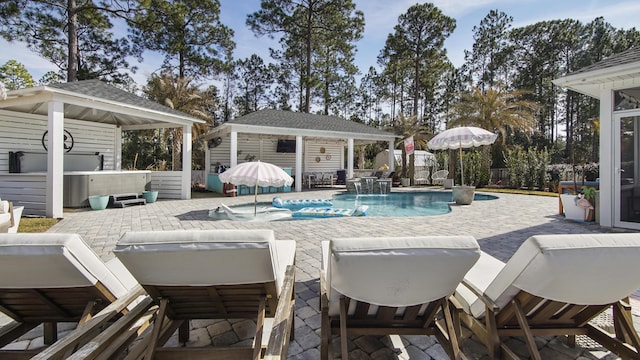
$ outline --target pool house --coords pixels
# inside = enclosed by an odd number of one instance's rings
[[[557,85],[600,99],[600,170],[599,199],[600,225],[608,227],[616,227],[640,230],[640,47],[635,47],[553,81]]]

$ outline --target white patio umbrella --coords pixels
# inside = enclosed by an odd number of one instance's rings
[[[294,179],[281,168],[275,165],[269,163],[258,161],[254,162],[247,162],[239,164],[225,171],[219,175],[219,179],[225,183],[231,183],[235,185],[242,185],[255,187],[254,208],[254,216],[257,212],[257,202],[258,186],[273,186],[278,187],[291,185]]]
[[[462,149],[493,144],[498,135],[478,127],[459,127],[446,130],[438,134],[427,143],[428,148],[434,150],[460,149],[461,183],[461,185],[464,185],[464,176],[462,154]]]

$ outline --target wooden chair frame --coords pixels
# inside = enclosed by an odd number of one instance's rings
[[[328,285],[325,280],[325,276],[321,275],[321,360],[334,358],[331,343],[332,335],[340,335],[342,359],[348,359],[347,337],[363,335],[435,335],[438,340],[451,359],[466,359],[466,357],[460,350],[458,339],[459,335],[456,330],[459,329],[460,324],[456,324],[458,317],[453,317],[448,299],[443,298],[424,304],[406,307],[402,316],[396,315],[398,308],[380,306],[374,315],[367,314],[371,305],[343,296],[340,300],[340,314],[333,316],[329,316],[329,301],[327,293]],[[347,313],[351,302],[356,302],[356,309],[353,315]],[[423,305],[427,306],[421,315],[420,310]],[[440,313],[443,319],[437,319]]]
[[[4,350],[0,351],[0,358],[7,359],[21,359],[25,358],[42,359],[57,359],[69,357],[80,346],[87,342],[104,328],[107,323],[128,312],[126,307],[145,292],[140,286],[135,287],[122,297],[117,299],[102,283],[98,282],[93,286],[64,288],[0,289],[0,310],[14,320],[0,329],[0,347],[7,345],[37,326],[43,323],[44,337],[44,343],[50,348],[22,351]],[[77,322],[78,326],[74,331],[58,341],[57,322]]]
[[[127,360],[136,359],[208,359],[215,355],[219,359],[262,359],[274,360],[286,358],[289,342],[293,335],[295,267],[289,264],[285,274],[284,283],[278,298],[275,282],[237,285],[207,286],[164,286],[142,285],[158,306],[152,331],[131,350],[126,358]],[[189,340],[189,319],[237,319],[239,318],[256,319],[257,323],[253,346],[245,347],[163,348],[164,343],[178,330],[180,342],[185,343]],[[271,334],[266,349],[262,349],[262,340],[265,318],[274,318]]]
[[[526,343],[532,359],[542,360],[533,336],[554,336],[563,335],[568,336],[568,345],[575,346],[575,335],[586,335],[602,345],[609,350],[624,359],[640,359],[640,339],[633,325],[628,299],[623,299],[615,303],[603,305],[577,305],[554,301],[538,297],[521,290],[508,304],[501,309],[478,289],[466,281],[462,281],[464,285],[483,301],[486,307],[486,311],[483,319],[478,319],[462,310],[461,306],[455,302],[457,311],[461,316],[461,322],[467,327],[486,345],[489,355],[493,358],[500,356],[510,359],[520,358],[502,342],[499,338],[510,336],[522,336]],[[615,334],[610,334],[604,330],[589,323],[594,318],[609,308],[613,308]]]

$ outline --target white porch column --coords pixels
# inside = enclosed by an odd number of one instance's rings
[[[115,133],[114,146],[114,170],[120,171],[122,168],[122,129],[119,125],[118,127],[117,125]]]
[[[613,201],[615,197],[614,190],[614,171],[619,171],[620,169],[614,167],[615,154],[614,153],[614,147],[615,141],[620,141],[619,133],[617,139],[614,133],[615,125],[613,121],[613,102],[614,92],[610,89],[602,89],[600,95],[600,138],[599,142],[600,152],[600,183],[599,187],[600,191],[599,201],[600,219],[600,225],[606,227],[612,227],[614,220],[614,214],[620,210],[613,207],[616,206],[621,206]]]
[[[351,180],[354,176],[354,170],[353,166],[354,158],[354,139],[349,137],[348,142],[348,149],[347,154],[348,152],[347,163],[347,178]]]
[[[389,171],[391,171],[391,172],[395,170],[395,164],[394,145],[394,141],[389,141],[388,144],[388,149],[389,153],[388,160]]]
[[[46,193],[46,198],[45,213],[48,218],[63,218],[63,192],[64,170],[64,102],[54,100],[48,102],[47,149],[48,149],[47,158]]]
[[[205,158],[204,179],[204,184],[206,189],[208,189],[208,174],[210,173],[211,163],[211,152],[206,141],[204,145],[205,149]]]
[[[303,140],[302,136],[296,136],[296,154],[295,165],[296,163],[295,170],[295,192],[301,192],[302,190],[303,174],[302,176],[303,158]]]
[[[183,128],[182,151],[182,168],[181,191],[181,199],[186,200],[191,199],[191,178],[192,156],[192,125],[184,125]]]
[[[229,158],[230,163],[230,167],[233,167],[237,165],[237,150],[238,144],[237,135],[237,131],[232,131],[230,134],[230,160]]]

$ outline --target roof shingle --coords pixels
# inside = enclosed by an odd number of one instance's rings
[[[229,124],[237,124],[281,128],[325,131],[359,133],[364,134],[393,136],[393,134],[370,126],[334,116],[320,115],[279,110],[267,109],[257,111],[243,116],[230,121]]]
[[[199,122],[199,120],[183,112],[171,108],[150,100],[141,97],[134,94],[114,87],[97,79],[95,80],[85,80],[73,82],[55,84],[47,85],[49,87],[80,94],[104,99],[141,108],[168,113],[178,116],[191,118]]]

